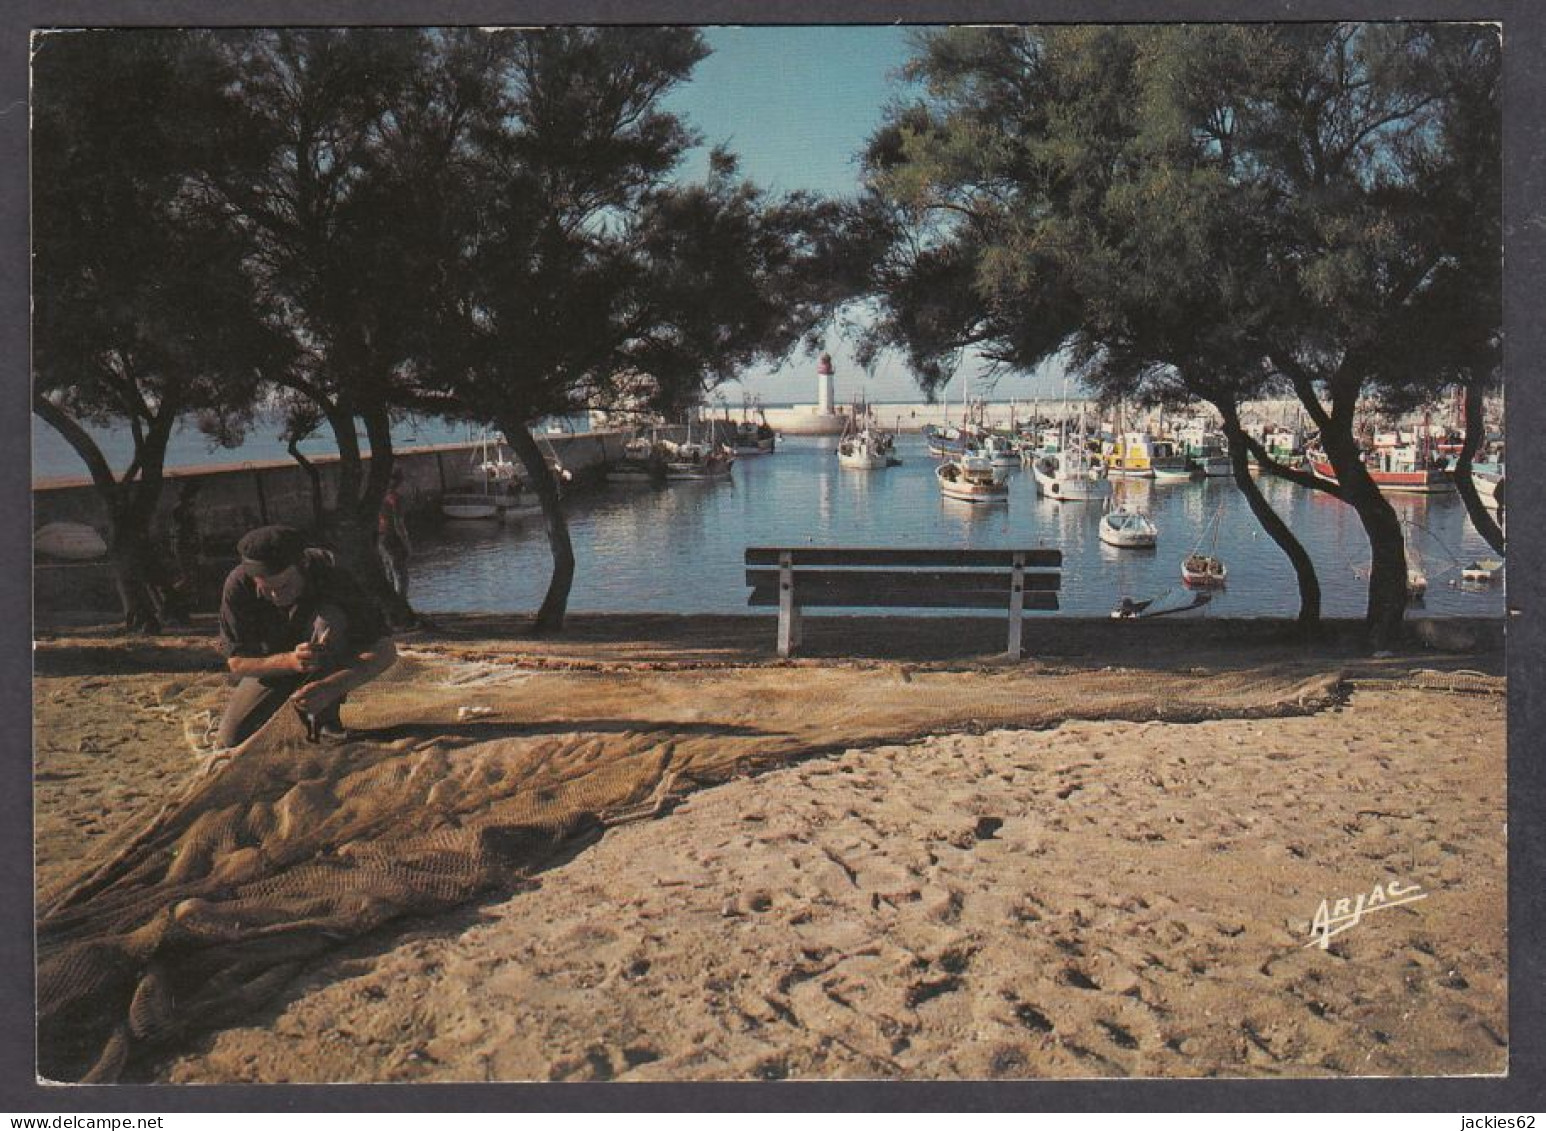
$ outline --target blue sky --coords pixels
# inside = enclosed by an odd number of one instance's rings
[[[845,196],[858,190],[858,155],[892,100],[914,93],[894,75],[910,55],[910,29],[893,26],[839,27],[722,27],[702,29],[712,54],[697,66],[692,80],[671,94],[666,105],[689,121],[704,138],[704,145],[683,170],[689,179],[703,175],[708,147],[723,143],[740,156],[742,172],[756,183],[779,192],[807,190]],[[830,342],[837,370],[836,391],[840,403],[861,395],[876,400],[912,399],[920,396],[911,378],[897,359],[882,359],[873,376],[866,376],[840,341]],[[778,371],[753,371],[722,391],[732,405],[738,405],[743,391],[761,394],[767,403],[815,401],[815,361],[798,354]],[[999,382],[996,397],[1056,396],[1061,390],[1061,373],[1048,378],[1008,377]],[[974,383],[980,366],[967,361],[947,392],[956,401],[969,381],[974,395],[983,391]]]

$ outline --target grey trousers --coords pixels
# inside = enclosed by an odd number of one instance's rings
[[[236,684],[221,721],[218,742],[221,747],[234,747],[249,737],[280,710],[294,693],[306,684],[347,666],[353,658],[348,645],[348,619],[342,609],[335,605],[323,605],[318,608],[312,623],[310,641],[313,645],[325,637],[328,643],[323,650],[323,668],[311,673],[241,678]],[[321,721],[336,723],[343,700],[339,700],[319,717]]]

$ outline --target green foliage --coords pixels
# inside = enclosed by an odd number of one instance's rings
[[[1257,396],[1286,368],[1307,371],[1326,388],[1351,384],[1390,399],[1419,398],[1471,366],[1487,368],[1497,325],[1497,38],[1490,29],[1455,25],[1305,25],[952,29],[924,36],[908,72],[924,86],[924,98],[898,107],[865,154],[868,185],[896,214],[896,236],[878,280],[885,315],[870,346],[902,348],[926,390],[968,345],[1012,369],[1027,370],[1064,350],[1101,393],[1139,397],[1171,392],[1178,377],[1197,395]],[[941,300],[942,263],[953,265],[949,285],[970,289]]]
[[[733,154],[715,151],[704,184],[678,184],[671,178],[695,135],[659,105],[663,95],[686,77],[705,51],[698,33],[684,29],[552,29],[501,34],[500,87],[510,93],[481,138],[478,161],[462,191],[477,203],[466,229],[435,348],[426,360],[425,379],[458,413],[482,420],[525,420],[613,405],[648,379],[659,407],[682,406],[758,359],[786,352],[827,316],[834,301],[839,210],[799,195],[777,201],[739,178]]]
[[[34,56],[34,391],[77,422],[128,421],[136,440],[136,467],[161,455],[144,448],[153,433],[161,445],[179,413],[199,413],[209,432],[235,440],[252,405],[263,366],[283,363],[283,343],[265,324],[244,266],[244,245],[191,188],[199,176],[224,160],[218,141],[230,128],[236,112],[227,93],[230,75],[205,38],[192,32],[149,31],[54,34],[42,39]]]

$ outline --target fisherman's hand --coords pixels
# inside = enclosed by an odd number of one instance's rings
[[[324,665],[324,655],[319,647],[309,642],[303,642],[296,647],[291,654],[295,672],[304,674],[320,670]]]
[[[312,715],[319,714],[338,700],[338,693],[320,681],[305,684],[292,695],[289,700],[300,710]]]

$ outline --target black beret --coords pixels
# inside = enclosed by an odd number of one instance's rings
[[[252,530],[242,537],[236,546],[248,576],[264,576],[280,572],[301,561],[305,548],[305,538],[297,529],[282,525],[271,525]]]

